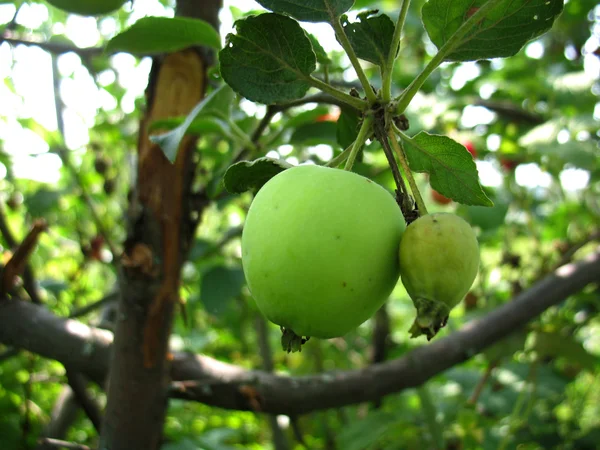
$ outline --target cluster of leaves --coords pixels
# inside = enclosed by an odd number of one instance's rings
[[[184,133],[200,135],[198,184],[205,186],[211,199],[182,278],[191,326],[176,322],[173,341],[176,349],[201,352],[248,367],[261,367],[259,315],[244,286],[239,257],[239,233],[251,196],[236,194],[257,188],[276,172],[301,161],[325,165],[354,144],[363,116],[374,106],[362,97],[335,97],[348,89],[341,77],[349,67],[344,52],[326,53],[295,19],[340,24],[377,95],[390,77],[389,115],[407,114],[411,135],[400,136],[411,169],[430,176],[413,175],[426,200],[433,189],[456,201],[445,205],[428,204],[429,209],[456,211],[478,229],[482,250],[482,271],[463,308],[458,308],[446,333],[506,302],[568,256],[571,250],[591,239],[600,220],[600,175],[597,152],[596,82],[585,77],[583,48],[590,35],[586,16],[596,2],[568,2],[552,31],[535,41],[545,49],[543,59],[533,59],[521,47],[547,30],[564,2],[474,2],[495,5],[480,23],[475,16],[473,32],[450,44],[451,35],[477,13],[471,1],[414,1],[408,10],[397,65],[388,64],[398,11],[364,0],[356,8],[380,7],[386,13],[363,12],[353,21],[349,2],[310,2],[337,5],[331,10],[301,11],[302,2],[259,2],[273,12],[261,11],[250,17],[232,7],[237,26],[219,55],[220,67],[209,75],[216,89],[188,116],[153,124],[155,137],[171,160]],[[331,435],[343,449],[395,448],[400,441],[407,449],[457,444],[465,448],[509,448],[521,443],[526,448],[594,448],[599,439],[598,374],[600,292],[591,288],[549,311],[525,330],[482,355],[431,380],[424,390],[409,390],[387,399],[378,411],[361,405],[300,417],[298,426],[308,448],[326,448]],[[0,183],[6,220],[20,237],[33,217],[45,217],[50,225],[31,261],[46,306],[59,315],[67,316],[107,295],[117,277],[109,258],[89,258],[84,250],[106,229],[105,241],[122,242],[131,154],[135,146],[138,115],[99,109],[88,147],[64,152],[63,137],[27,117],[16,117],[22,127],[39,135],[56,155],[69,155],[57,184],[46,184],[13,176],[11,155],[0,153],[7,175]],[[0,440],[10,448],[22,444],[22,435],[31,447],[45,423],[65,381],[62,365],[25,354],[0,361]],[[170,405],[166,426],[167,448],[265,448],[270,439],[267,422],[255,414],[217,410],[203,405],[174,401]],[[139,56],[171,51],[199,43],[220,49],[220,38],[208,25],[190,19],[151,17],[142,19],[112,40],[106,34],[107,52],[82,61],[96,80],[102,71],[116,72],[110,52],[125,51]],[[325,342],[312,341],[301,356],[274,353],[275,370],[296,375],[331,369],[348,369],[369,365],[372,348],[372,322],[343,338]],[[421,342],[409,342],[405,335],[414,314],[404,290],[399,285],[387,305],[391,328],[387,358],[395,358]],[[365,143],[352,168],[393,191],[394,179],[378,142]],[[66,22],[67,14],[50,7],[48,19],[36,32],[39,40],[69,42],[49,25]],[[519,182],[517,164],[544,171],[551,181],[544,188]],[[66,438],[91,445],[96,444],[92,425],[81,415]],[[566,192],[560,176],[574,167],[590,178],[585,189]],[[462,119],[474,104],[494,114],[490,121],[467,126]],[[492,187],[475,167],[499,168],[503,182]],[[408,99],[412,84],[425,69],[446,61],[417,87],[420,94]],[[102,88],[120,105],[127,91],[116,82]],[[459,87],[453,82],[467,65],[478,74]],[[119,30],[125,30],[129,13],[124,8],[112,14]],[[472,406],[470,402],[489,366],[495,367]],[[460,143],[470,140],[477,149],[477,166]],[[278,328],[268,328],[267,343],[278,349]],[[221,183],[228,167],[243,159],[251,159],[228,171],[230,194]],[[504,22],[506,4],[525,6]],[[510,56],[508,59],[462,64],[466,60]],[[20,92],[9,77],[3,83],[15,96]],[[81,319],[96,325],[102,316],[94,313]],[[90,203],[102,209],[99,221],[90,211]],[[12,32],[24,36],[33,31],[17,26]],[[117,182],[110,193],[105,188],[107,178]],[[327,92],[326,103],[320,99],[315,89]],[[269,105],[259,107],[240,97]],[[282,4],[298,6],[293,10],[281,9]],[[11,250],[2,237],[3,253]],[[291,425],[285,433],[293,440]],[[500,141],[492,150],[488,142]]]

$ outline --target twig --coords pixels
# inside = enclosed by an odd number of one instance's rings
[[[387,309],[387,302],[375,313],[375,324],[372,339],[372,353],[371,364],[377,364],[385,361],[388,345],[388,341],[390,337],[390,321]],[[381,398],[375,400],[373,404],[374,408],[376,409],[381,408],[382,400]]]
[[[44,219],[37,219],[21,244],[19,244],[14,253],[4,268],[1,278],[2,282],[0,288],[0,296],[2,296],[11,290],[14,281],[14,277],[21,275],[27,265],[27,261],[35,248],[40,234],[47,230],[47,225]],[[35,291],[32,286],[32,290]]]
[[[68,385],[64,385],[55,402],[50,415],[50,421],[45,425],[41,435],[43,437],[58,439],[63,439],[66,435],[69,429],[77,419],[79,408],[74,395],[71,389]],[[35,450],[51,450],[54,446],[43,444],[39,438],[38,443]]]
[[[591,233],[580,241],[572,244],[566,251],[562,256],[559,262],[553,267],[552,272],[558,268],[572,261],[573,257],[576,253],[578,251],[586,245],[590,243],[595,241],[600,240],[600,230],[596,230]]]
[[[104,305],[113,301],[117,301],[119,296],[119,292],[109,294],[101,299],[88,305],[82,307],[71,312],[68,318],[75,318],[83,316],[88,314],[98,309]]]
[[[26,264],[23,273],[23,287],[29,296],[29,297],[33,303],[41,304],[42,300],[36,286],[36,282],[30,265]],[[17,246],[18,243],[11,231],[4,213],[4,209],[0,204],[0,232],[9,246],[13,248]]]
[[[492,9],[498,5],[501,0],[490,0],[482,6],[466,21],[456,31],[444,44],[421,72],[402,93],[398,99],[397,114],[403,114],[413,98],[430,75],[458,45],[460,45],[462,40]]]
[[[406,154],[402,145],[397,140],[394,132],[400,133],[401,137],[406,136],[392,123],[392,127],[389,131],[389,136],[391,144],[402,166],[404,172],[408,180],[413,195],[417,204],[419,215],[425,215],[428,213],[427,209],[411,171],[407,161]]]
[[[353,144],[352,145],[352,149],[349,155],[345,165],[344,170],[351,171],[353,167],[354,162],[357,156],[359,151],[363,146],[365,142],[368,138],[372,131],[373,120],[372,116],[368,115],[364,119],[357,136]]]
[[[20,349],[16,348],[9,348],[0,354],[0,363],[17,355],[20,353]]]
[[[421,407],[428,428],[434,443],[434,450],[443,450],[447,447],[445,447],[442,428],[438,422],[436,409],[428,389],[426,385],[418,386],[416,390],[421,403]]]
[[[101,47],[94,47],[82,48],[59,43],[47,42],[31,41],[22,39],[6,37],[0,37],[0,43],[6,42],[12,45],[18,45],[35,46],[55,55],[59,55],[72,52],[84,57],[95,56],[101,56],[105,49]]]
[[[334,30],[338,41],[342,46],[355,70],[367,98],[370,104],[374,104],[377,100],[377,96],[370,83],[359,61],[340,21],[339,18],[335,18],[330,22]]]
[[[113,257],[114,262],[118,255],[117,250],[110,238],[108,231],[104,226],[95,204],[83,182],[78,172],[72,164],[67,151],[63,146],[57,148],[57,153],[63,164],[71,174],[80,189],[82,196],[89,208],[93,219],[99,233],[103,237],[105,242]],[[60,73],[58,69],[57,57],[53,54],[52,61],[52,66],[54,93],[54,100],[58,129],[64,142],[65,130],[64,121],[62,115],[64,106],[60,97],[59,87],[60,79]]]
[[[32,381],[31,377],[35,363],[34,359],[36,355],[28,354],[28,365],[27,370],[28,374],[28,378],[23,387],[24,395],[23,401],[24,405],[24,410],[23,417],[21,421],[22,438],[23,448],[27,448],[27,443],[31,429],[31,407]]]
[[[259,350],[262,360],[262,368],[267,372],[272,372],[274,368],[272,352],[269,342],[267,325],[265,320],[261,314],[256,314],[255,326],[257,333]],[[275,450],[286,450],[290,448],[288,441],[277,421],[277,416],[269,413],[268,419],[273,437],[273,442]]]
[[[290,416],[290,421],[294,435],[294,436],[299,443],[305,447],[307,447],[306,441],[304,439],[302,430],[300,426],[298,417],[294,416]]]
[[[91,450],[89,446],[74,443],[57,439],[45,437],[40,439],[37,443],[57,448],[62,448],[72,450]]]
[[[498,364],[499,360],[495,360],[490,362],[487,367],[481,379],[480,379],[471,396],[467,401],[467,405],[475,405],[479,398],[483,389],[493,370]]]
[[[400,44],[402,31],[407,14],[410,3],[410,0],[402,0],[400,11],[392,39],[392,44],[388,55],[387,62],[383,75],[382,91],[383,101],[388,104],[391,99],[391,83],[393,72],[393,68],[400,49]]]
[[[86,379],[79,373],[74,372],[66,368],[66,374],[69,385],[73,391],[78,402],[92,423],[98,434],[100,434],[102,419],[100,408],[94,400],[88,393],[86,389]]]
[[[397,189],[397,198],[401,201],[400,205],[404,216],[406,219],[408,213],[412,210],[412,202],[407,188],[401,175],[387,136],[385,129],[385,120],[383,116],[383,111],[382,109],[375,119],[374,130],[375,137],[380,143],[390,166]]]
[[[36,281],[30,265],[26,263],[23,273],[23,286],[33,303],[40,304],[42,303],[39,293],[36,286]],[[7,243],[11,248],[15,248],[18,244],[8,225],[4,211],[0,204],[0,232],[4,237]]]

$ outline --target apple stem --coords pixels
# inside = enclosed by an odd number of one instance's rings
[[[426,206],[408,164],[405,151],[401,143],[399,143],[394,133],[401,132],[393,123],[392,127],[389,131],[389,138],[393,148],[401,164],[408,181],[418,209],[419,216],[423,216],[428,214]]]
[[[397,192],[399,195],[397,196],[400,207],[407,223],[409,222],[408,217],[410,216],[413,209],[413,204],[403,178],[399,169],[392,150],[388,141],[388,137],[385,130],[385,118],[380,116],[374,128],[375,136],[381,145],[390,167],[397,187]],[[384,110],[380,111],[385,114]]]
[[[345,165],[344,170],[351,171],[358,153],[367,139],[371,131],[373,120],[372,116],[368,115],[364,119],[358,134],[352,146],[352,149],[348,158]]]

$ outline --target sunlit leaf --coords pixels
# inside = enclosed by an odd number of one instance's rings
[[[288,15],[300,21],[313,22],[329,22],[336,19],[351,8],[355,0],[257,0],[257,2],[267,9],[279,13]]]
[[[527,42],[536,38],[548,31],[563,8],[563,0],[502,0],[464,37],[450,54],[446,56],[445,61],[464,61],[512,56],[518,52]],[[430,0],[423,6],[422,13],[423,22],[430,38],[439,50],[459,28],[489,0]]]
[[[221,124],[221,119],[224,111],[229,111],[231,101],[233,97],[233,93],[227,85],[222,85],[199,103],[188,115],[181,125],[167,133],[149,137],[152,141],[159,145],[170,162],[176,161],[177,154],[181,141],[194,122],[201,114],[210,118],[211,115],[216,117],[212,117],[211,124],[219,123],[218,129],[228,135],[229,129],[226,123]]]
[[[368,11],[358,15],[359,21],[351,23],[347,19],[342,22],[343,27],[348,38],[357,56],[357,57],[378,65],[384,69],[387,67],[387,60],[390,50],[395,27],[393,22],[387,15],[383,14],[374,16],[374,11]]]
[[[264,157],[251,161],[241,161],[229,167],[224,176],[224,185],[228,192],[233,193],[240,193],[248,191],[257,191],[269,180],[274,176],[292,166],[284,161],[271,158]]]
[[[173,18],[161,17],[144,17],[135,22],[132,26],[109,41],[106,48],[107,52],[126,52],[137,54],[147,55],[172,52],[194,46],[207,46],[217,49],[221,48],[221,40],[217,31],[207,22],[197,19],[178,17]]]
[[[316,69],[316,57],[309,38],[297,22],[291,18],[277,14],[270,13],[257,16],[252,16],[236,22],[236,34],[228,34],[226,46],[219,52],[220,68],[223,78],[234,90],[250,100],[268,104],[283,102],[303,97],[310,86],[306,78]]]
[[[230,302],[238,295],[239,295],[244,284],[244,275],[241,268],[233,268],[222,266],[217,266],[210,269],[203,274],[201,283],[200,298],[207,312],[215,315],[219,315],[225,312],[228,307]]]
[[[464,146],[445,136],[435,135],[421,132],[410,140],[410,145],[406,145],[406,152],[411,170],[418,172],[424,172],[429,173],[432,188],[447,197],[457,202],[469,205],[492,206],[493,204],[487,196],[479,183],[478,171],[472,156]]]

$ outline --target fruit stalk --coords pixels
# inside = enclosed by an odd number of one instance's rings
[[[466,21],[461,26],[445,43],[422,71],[402,93],[398,99],[396,114],[400,114],[404,113],[408,105],[432,72],[436,69],[453,50],[462,43],[463,39],[491,10],[504,0],[490,0],[482,6]]]
[[[377,120],[374,126],[374,132],[375,136],[381,145],[390,167],[395,181],[401,202],[400,207],[406,219],[408,213],[412,211],[413,205],[410,196],[396,162],[393,152],[390,147],[385,129],[385,120],[381,115]]]
[[[358,152],[365,142],[368,136],[371,131],[371,127],[373,120],[371,116],[366,116],[363,121],[357,137],[353,144],[351,152],[347,160],[345,165],[344,170],[351,171],[355,161]]]
[[[402,4],[397,23],[396,24],[388,57],[386,66],[383,74],[382,93],[384,103],[389,103],[391,99],[391,84],[393,69],[400,47],[401,35],[410,2],[410,0],[402,0]]]
[[[338,18],[335,18],[331,23],[337,38],[346,53],[352,64],[364,90],[367,98],[370,104],[375,104],[377,101],[377,97],[373,89],[370,84],[368,79],[360,64],[352,46],[346,35],[344,30]]]
[[[402,146],[397,140],[394,131],[401,132],[395,125],[391,125],[395,128],[389,130],[389,138],[392,144],[392,146],[401,164],[410,186],[413,195],[417,204],[418,211],[420,216],[428,214],[427,209],[413,176],[406,159],[406,155]]]

